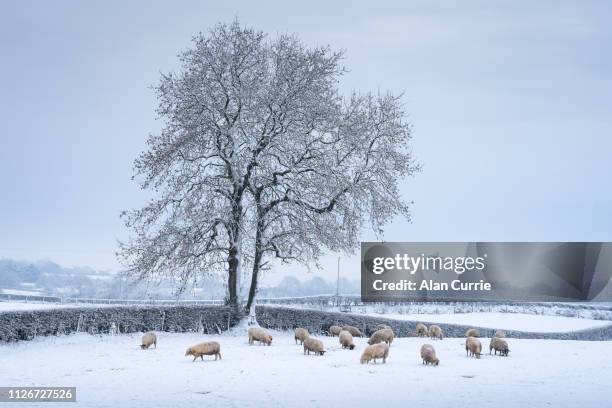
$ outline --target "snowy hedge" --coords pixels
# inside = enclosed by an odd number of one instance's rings
[[[73,308],[30,311],[21,311],[0,313],[0,341],[6,341],[29,340],[37,336],[57,335],[84,332],[96,334],[143,332],[150,330],[180,332],[220,333],[235,325],[241,318],[234,308],[223,306],[164,306],[160,307],[142,306],[127,307]]]
[[[173,332],[199,332],[209,334],[220,333],[236,325],[243,316],[242,311],[226,306],[122,306],[124,307],[75,308],[6,312],[0,313],[0,341],[29,340],[37,336],[59,335],[80,332],[97,334],[144,332],[150,330]],[[292,330],[297,327],[305,327],[312,333],[325,334],[331,325],[351,325],[360,328],[366,335],[370,335],[377,324],[386,324],[392,327],[398,337],[414,336],[416,322],[396,320],[379,317],[283,307],[259,306],[257,310],[257,319],[260,325],[267,328],[279,330]],[[565,333],[538,333],[515,331],[506,331],[508,337],[540,339],[597,340],[612,340],[612,326]],[[445,337],[463,337],[468,326],[453,324],[436,323],[443,329]],[[491,337],[495,330],[488,328],[478,328],[482,337]]]

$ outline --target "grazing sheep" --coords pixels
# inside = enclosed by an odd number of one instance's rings
[[[479,359],[481,354],[482,348],[481,342],[476,338],[474,337],[468,337],[466,340],[465,346],[466,350],[466,355],[470,356],[474,356],[478,359]]]
[[[379,344],[370,345],[365,348],[362,355],[360,360],[361,364],[368,363],[373,359],[375,364],[377,359],[382,358],[383,364],[386,363],[386,359],[388,356],[389,350],[389,346],[385,343],[377,343]]]
[[[509,350],[507,342],[503,339],[498,337],[494,337],[491,339],[490,346],[490,353],[491,355],[491,350],[495,350],[495,355],[499,351],[501,356],[508,356]]]
[[[192,356],[194,357],[193,361],[195,361],[199,356],[203,362],[203,355],[214,355],[216,362],[217,358],[222,359],[220,348],[220,344],[215,341],[201,343],[190,347],[186,351],[185,356]]]
[[[339,326],[333,325],[329,327],[328,333],[332,336],[338,336],[342,330],[343,329]]]
[[[391,326],[384,324],[378,324],[375,328],[374,332],[375,331],[386,329],[390,329],[392,330]]]
[[[381,329],[383,330],[379,330],[372,334],[372,335],[368,341],[368,344],[373,345],[371,344],[376,344],[382,342],[384,342],[390,345],[393,341],[394,337],[394,332],[390,329]]]
[[[312,337],[307,337],[303,342],[304,354],[309,354],[311,351],[315,353],[315,355],[319,355],[323,356],[325,352],[324,346],[322,342],[319,340]]]
[[[248,329],[249,344],[253,345],[252,344],[257,340],[260,344],[264,343],[270,346],[273,338],[266,330],[260,327],[252,327]]]
[[[441,328],[437,325],[431,325],[429,329],[429,337],[432,339],[438,339],[442,340],[443,338],[443,333]]]
[[[476,329],[475,329],[471,328],[473,329],[468,329],[466,332],[465,337],[479,337],[479,331]]]
[[[345,330],[350,332],[352,336],[359,337],[363,337],[363,335],[361,331],[357,328],[353,326],[347,325],[346,325],[342,327],[342,330]]]
[[[149,348],[152,345],[154,345],[156,349],[157,338],[155,333],[153,332],[148,332],[143,335],[140,348],[144,350]]]
[[[427,326],[421,323],[417,323],[416,328],[416,332],[417,336],[422,337],[427,337],[428,333],[428,331]]]
[[[351,333],[345,330],[342,330],[339,335],[339,341],[342,346],[343,349],[348,348],[352,351],[355,347]]]
[[[505,332],[501,330],[497,330],[494,335],[494,337],[500,338],[504,338],[507,337]]]
[[[422,360],[425,365],[431,364],[436,366],[439,365],[439,360],[436,356],[435,350],[432,345],[428,344],[424,344],[421,348],[420,353]]]
[[[303,328],[296,328],[294,332],[294,336],[296,345],[299,339],[301,345],[302,343],[303,345],[304,340],[310,336],[310,335],[307,329]]]

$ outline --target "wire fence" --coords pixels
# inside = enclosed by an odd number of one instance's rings
[[[224,300],[172,299],[112,299],[90,298],[80,298],[38,295],[2,294],[0,294],[0,301],[11,302],[34,303],[69,304],[115,305],[176,305],[178,304],[187,305],[191,304],[196,305],[220,305],[224,304]]]
[[[219,299],[113,299],[91,298],[67,297],[40,295],[8,294],[4,293],[0,293],[0,301],[11,302],[36,303],[70,304],[123,305],[223,305],[225,300]],[[327,294],[307,296],[257,298],[257,304],[316,304],[333,306],[340,303],[347,304],[356,304],[361,302],[360,295],[349,295],[337,297],[337,295]]]

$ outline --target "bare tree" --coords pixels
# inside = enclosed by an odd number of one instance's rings
[[[203,273],[226,274],[228,290],[227,303],[237,305],[240,301],[238,280],[241,275],[241,264],[248,260],[253,269],[247,306],[251,305],[264,259],[269,254],[286,261],[309,262],[318,259],[323,249],[350,251],[357,245],[360,227],[368,220],[377,232],[396,214],[408,215],[408,209],[399,196],[397,181],[415,169],[407,147],[410,134],[398,96],[351,95],[347,100],[339,94],[337,83],[344,70],[340,63],[342,55],[326,47],[308,48],[294,36],[284,35],[270,41],[262,32],[243,28],[235,22],[229,25],[219,24],[207,34],[194,37],[193,47],[180,55],[182,67],[178,73],[164,75],[156,88],[159,100],[158,114],[165,121],[161,133],[149,136],[148,147],[135,162],[135,174],[144,189],[154,190],[156,198],[142,208],[124,213],[126,224],[135,233],[131,240],[120,244],[120,256],[136,279],[171,278],[180,280],[179,291]]]
[[[255,235],[253,263],[247,310],[253,305],[260,270],[265,264],[264,258],[267,252],[284,262],[296,261],[306,263],[317,260],[323,249],[352,253],[357,248],[360,230],[367,220],[376,234],[380,236],[383,225],[397,215],[410,217],[408,205],[402,200],[397,184],[401,178],[418,170],[407,147],[410,137],[410,127],[406,120],[399,95],[353,95],[341,105],[326,107],[321,127],[279,144],[280,153],[275,151],[271,159],[264,153],[249,186],[255,203]]]

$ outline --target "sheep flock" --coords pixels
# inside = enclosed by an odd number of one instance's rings
[[[389,355],[392,343],[396,335],[391,327],[387,325],[377,325],[367,342],[367,346],[363,349],[359,362],[363,364],[376,363],[380,359],[384,365]],[[350,351],[356,349],[353,337],[363,337],[365,332],[356,327],[348,325],[332,325],[324,333],[332,337],[337,336],[341,349]],[[323,341],[312,336],[306,328],[298,327],[294,331],[295,344],[302,346],[304,355],[324,356],[326,350]],[[216,341],[209,341],[190,346],[185,353],[185,356],[192,356],[194,362],[199,358],[204,361],[204,356],[213,356],[221,361],[221,345]],[[465,334],[465,346],[466,356],[480,359],[482,355],[482,345],[479,339],[480,333],[475,329],[468,329]],[[507,358],[510,352],[505,332],[497,330],[490,341],[489,352],[490,356],[493,352]],[[273,337],[264,327],[252,326],[247,331],[249,345],[259,344],[272,345]],[[428,328],[422,323],[417,323],[414,331],[408,336],[419,337],[428,337],[432,340],[443,341],[444,337],[442,329],[437,325],[432,325]],[[419,350],[419,354],[424,365],[438,366],[440,361],[432,344],[423,344]],[[150,330],[143,335],[140,348],[147,351],[152,345],[157,349],[158,335]]]

